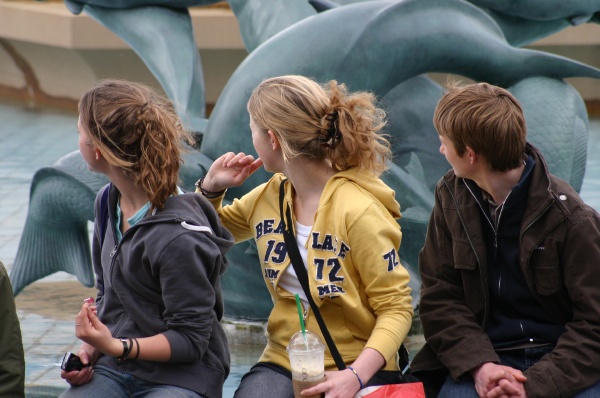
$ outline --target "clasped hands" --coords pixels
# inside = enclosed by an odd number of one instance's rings
[[[472,372],[476,390],[481,398],[511,398],[515,397],[522,398],[528,397],[525,391],[524,384],[527,379],[521,371],[511,367],[487,362]]]

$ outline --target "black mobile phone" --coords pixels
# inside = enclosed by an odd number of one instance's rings
[[[81,370],[86,367],[90,365],[84,365],[81,361],[80,357],[70,352],[65,353],[62,361],[61,368],[62,369],[68,372],[75,370]]]

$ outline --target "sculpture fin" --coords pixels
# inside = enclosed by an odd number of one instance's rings
[[[186,128],[195,131],[201,124],[201,119],[205,118],[206,110],[204,81],[199,52],[195,41],[191,19],[188,10],[184,8],[172,8],[148,6],[125,9],[113,9],[89,5],[85,5],[83,10],[93,18],[123,39],[142,60],[157,79],[174,105]]]
[[[74,151],[58,160],[54,165],[40,169],[35,173],[31,183],[29,207],[23,232],[19,244],[15,260],[10,273],[14,293],[16,294],[29,284],[39,279],[59,271],[64,271],[74,275],[86,286],[94,286],[94,275],[91,262],[88,222],[94,220],[93,205],[96,193],[108,181],[104,175],[89,171],[79,152]]]
[[[339,5],[335,3],[328,0],[309,0],[309,3],[314,7],[317,12],[322,12],[338,7]]]
[[[229,0],[229,5],[238,20],[242,37],[247,51],[250,53],[273,36],[302,20],[317,13],[306,0],[269,0],[268,5],[262,0]]]

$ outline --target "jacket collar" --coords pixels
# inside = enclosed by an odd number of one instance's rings
[[[544,211],[553,200],[553,196],[551,186],[550,176],[547,165],[543,157],[537,148],[528,143],[526,147],[526,154],[532,157],[538,166],[533,168],[531,180],[531,188],[528,196],[528,200],[526,214],[530,214],[534,217],[536,217]]]

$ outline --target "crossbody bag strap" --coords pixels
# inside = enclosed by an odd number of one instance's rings
[[[280,216],[285,225],[283,233],[285,243],[290,260],[317,321],[330,352],[339,370],[345,370],[346,366],[330,334],[319,310],[316,304],[312,298],[308,284],[308,274],[301,257],[293,231],[293,223],[289,206],[287,207],[284,219],[284,214],[283,205],[285,193],[285,183],[288,179],[284,179],[281,183],[279,197]]]
[[[319,309],[314,302],[310,293],[308,282],[308,275],[300,254],[295,237],[293,233],[293,223],[289,206],[286,208],[286,215],[284,219],[283,205],[285,193],[285,183],[288,179],[284,179],[280,185],[279,199],[280,215],[281,219],[286,225],[283,233],[287,251],[294,269],[321,330],[331,354],[338,368],[343,371],[346,367],[320,313]],[[402,343],[398,351],[400,372],[404,374],[409,370],[410,363],[409,353],[405,345]]]

